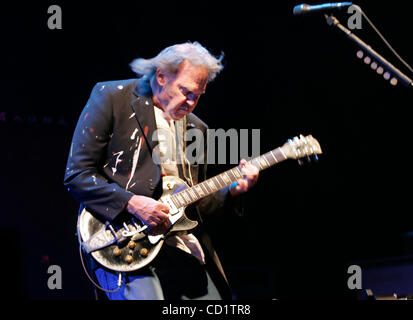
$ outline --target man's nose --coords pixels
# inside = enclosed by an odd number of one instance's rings
[[[188,106],[192,107],[195,106],[196,102],[195,100],[187,98],[186,102]]]
[[[193,93],[190,93],[186,96],[187,100],[188,101],[195,102],[197,101],[197,97],[199,97]]]

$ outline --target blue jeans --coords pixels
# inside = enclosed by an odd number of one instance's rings
[[[222,298],[204,265],[203,265],[194,257],[179,249],[164,245],[158,255],[149,266],[135,272],[125,274],[126,277],[120,290],[114,293],[106,293],[110,300],[186,300],[190,299],[199,300],[221,300]],[[97,268],[94,272],[99,283],[102,287],[110,290],[117,288],[118,274],[102,268]]]

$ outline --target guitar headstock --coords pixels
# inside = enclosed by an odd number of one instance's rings
[[[289,139],[281,148],[285,156],[290,159],[296,159],[300,161],[301,158],[313,156],[318,159],[317,155],[322,153],[320,145],[318,141],[310,135],[305,136],[301,135],[298,137],[294,137],[293,139]]]

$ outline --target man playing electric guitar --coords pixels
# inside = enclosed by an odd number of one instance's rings
[[[206,180],[207,152],[207,125],[192,113],[207,85],[223,68],[221,62],[197,42],[170,46],[151,59],[137,59],[130,65],[138,75],[138,79],[104,82],[96,84],[76,126],[69,154],[64,182],[69,191],[81,205],[80,212],[86,210],[102,223],[107,222],[103,231],[82,246],[87,253],[96,252],[96,243],[101,243],[102,247],[109,245],[102,238],[110,236],[110,254],[128,266],[134,265],[136,258],[149,255],[146,246],[136,253],[136,243],[144,234],[155,235],[167,235],[160,240],[151,241],[153,245],[164,242],[149,263],[143,267],[129,272],[117,272],[90,257],[89,272],[93,273],[100,287],[104,289],[109,299],[230,299],[231,295],[224,271],[208,236],[202,226],[202,220],[213,214],[219,214],[239,209],[236,204],[238,195],[250,189],[257,181],[259,169],[243,160],[240,164],[241,172],[237,182],[223,188],[196,202],[192,208],[185,213],[189,218],[199,223],[197,228],[170,233],[173,213],[167,203],[158,200],[164,191],[166,177],[180,177],[189,187]],[[185,132],[186,128],[198,128],[206,138],[193,143],[203,143],[200,149],[205,151],[197,163],[192,163],[185,158]],[[122,244],[122,234],[107,224],[121,220],[126,216],[134,217],[134,222],[129,225],[123,222],[125,229],[123,235],[129,235],[126,243]],[[172,153],[172,158],[157,164],[154,155],[162,156],[166,152]],[[163,129],[171,139],[164,141],[160,135]],[[178,203],[177,197],[171,205]]]

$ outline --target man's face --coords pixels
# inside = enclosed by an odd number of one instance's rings
[[[172,74],[164,73],[158,69],[157,71],[156,78],[161,88],[160,91],[154,99],[155,104],[162,109],[167,117],[174,120],[182,119],[183,117],[193,111],[197,104],[200,97],[205,91],[209,75],[207,68],[200,66],[194,66],[185,60],[180,66],[176,74]]]

